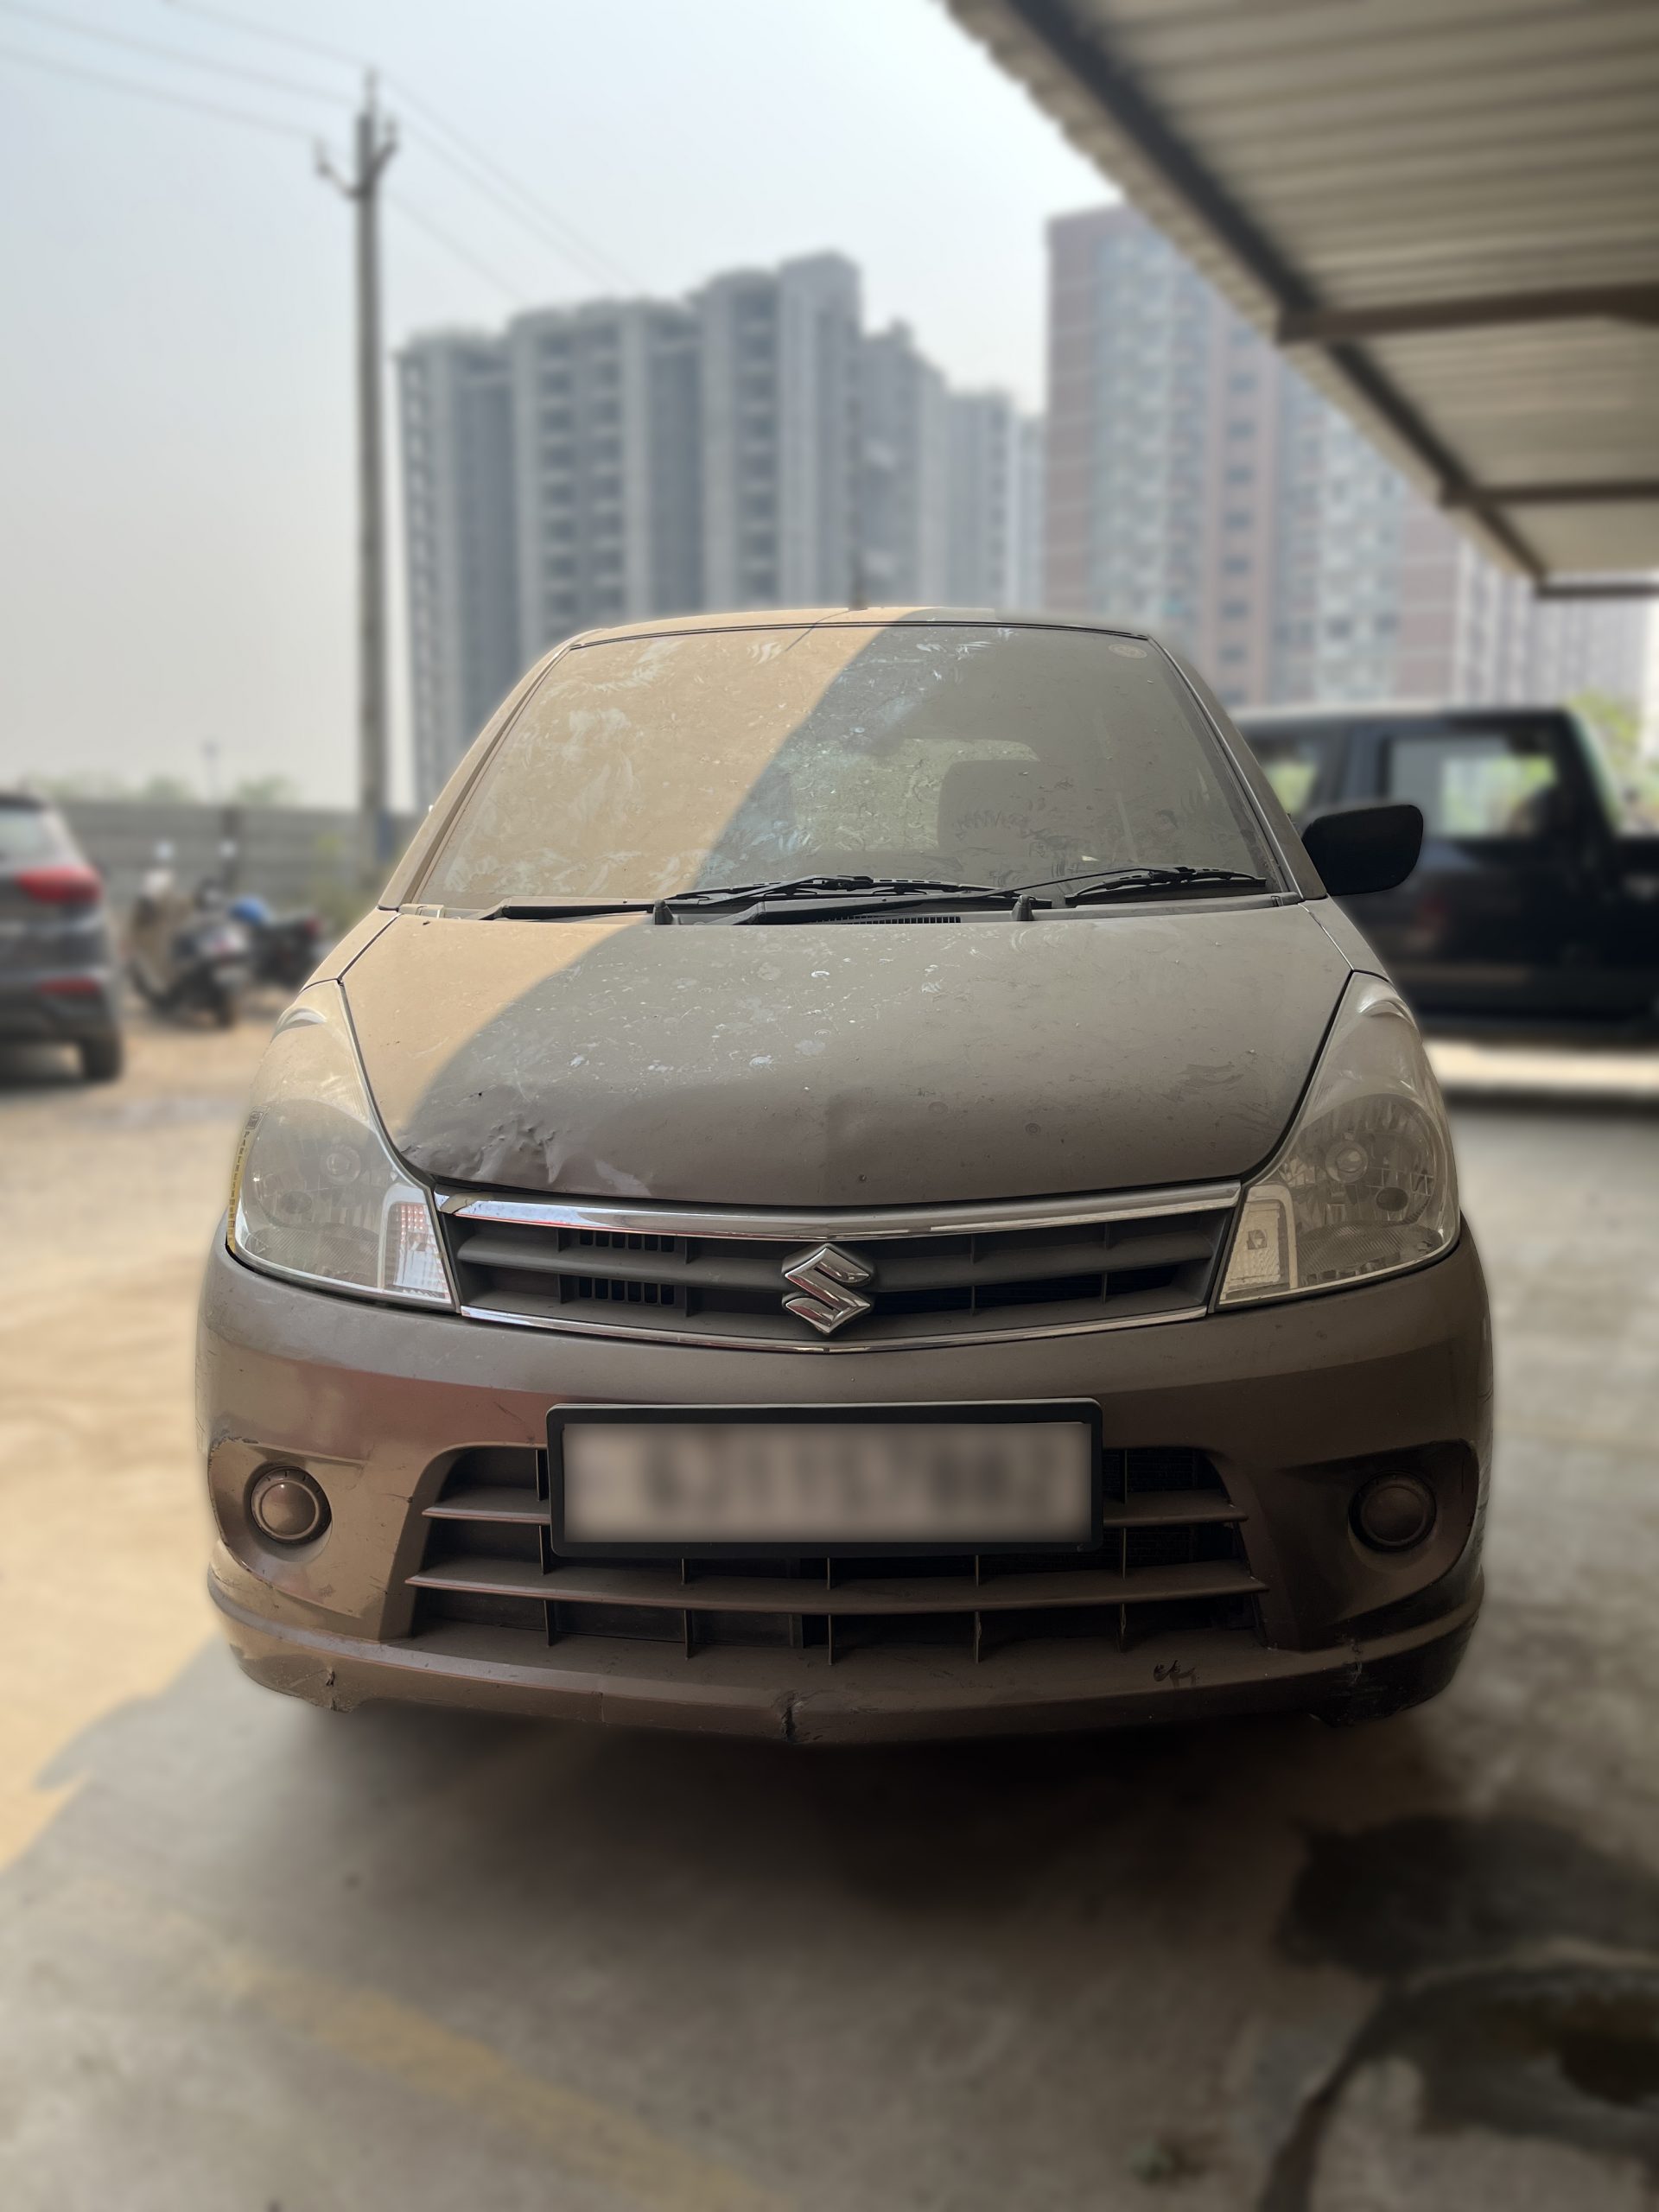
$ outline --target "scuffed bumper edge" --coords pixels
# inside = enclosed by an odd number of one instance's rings
[[[1452,1680],[1474,1629],[1483,1595],[1480,1584],[1454,1608],[1428,1622],[1394,1634],[1303,1652],[1266,1648],[1231,1638],[1161,1680],[1149,1681],[1146,1657],[1115,1654],[1082,1681],[1070,1667],[1058,1679],[993,1690],[959,1669],[935,1665],[903,1681],[824,1680],[800,1688],[743,1680],[743,1669],[713,1652],[641,1672],[637,1646],[623,1647],[613,1664],[586,1638],[583,1661],[523,1665],[402,1643],[376,1643],[287,1623],[280,1626],[246,1611],[212,1573],[208,1583],[234,1654],[247,1675],[262,1686],[335,1711],[379,1700],[524,1716],[824,1745],[892,1742],[1174,1725],[1244,1713],[1321,1711],[1337,1720],[1383,1716],[1433,1696]]]

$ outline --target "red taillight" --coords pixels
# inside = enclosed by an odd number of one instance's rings
[[[67,906],[85,906],[97,904],[102,894],[102,882],[96,871],[81,862],[60,862],[19,869],[11,880],[27,896],[41,903]]]

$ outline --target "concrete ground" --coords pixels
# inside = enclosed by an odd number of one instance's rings
[[[0,1077],[0,2205],[16,2212],[1039,2212],[1166,2204],[1192,2212],[1632,2212],[1659,2202],[1659,1114],[1630,1079],[1484,1065],[1458,1122],[1468,1209],[1483,1240],[1498,1317],[1500,1434],[1487,1615],[1464,1674],[1434,1707],[1366,1731],[1284,1720],[1115,1738],[836,1756],[372,1709],[332,1717],[255,1690],[236,1675],[209,1622],[189,1401],[193,1294],[260,1035],[252,1023],[230,1037],[139,1027],[124,1081],[83,1090],[42,1056],[13,1055]]]

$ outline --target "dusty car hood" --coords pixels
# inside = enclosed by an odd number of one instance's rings
[[[588,923],[452,920],[401,914],[348,969],[344,985],[373,1094],[395,1146],[430,1178],[558,1193],[806,1207],[934,1202],[1111,1190],[1237,1176],[1262,1161],[1287,1126],[1350,968],[1307,908],[1113,912],[1020,925],[1003,918],[951,925],[777,925],[658,928],[636,916]]]

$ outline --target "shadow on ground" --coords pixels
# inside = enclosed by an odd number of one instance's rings
[[[29,2000],[3,2029],[0,2191],[12,2207],[103,2200],[129,2211],[339,2207],[719,2206],[1052,2208],[1140,2203],[1169,2186],[1185,2207],[1312,2206],[1321,2135],[1347,2086],[1380,2050],[1418,2057],[1439,2032],[1421,1975],[1505,1959],[1518,1942],[1618,1933],[1607,1913],[1659,1943],[1654,1887],[1543,1824],[1504,1834],[1457,1816],[1458,1787],[1427,1713],[1350,1735],[1299,1720],[944,1748],[817,1752],[379,1708],[331,1716],[253,1692],[211,1648],[158,1700],[115,1713],[73,1745],[53,1777],[77,1794],[0,1888],[0,1958]],[[1648,2119],[1640,2050],[1623,2059],[1636,2092],[1569,2112],[1566,2140],[1634,2155]],[[1516,2118],[1501,2093],[1457,2108],[1499,2130]],[[1535,2019],[1585,1996],[1559,1986],[1522,1993]],[[1447,2002],[1453,2024],[1480,1996],[1465,1977]],[[1484,1904],[1501,1859],[1507,1907]]]

